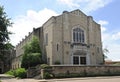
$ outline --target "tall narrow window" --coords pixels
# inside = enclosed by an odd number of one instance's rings
[[[84,31],[82,31],[81,34],[82,34],[81,37],[82,38],[81,40],[82,44],[84,41]]]
[[[75,32],[73,32],[73,40],[75,43]]]
[[[74,56],[73,59],[73,64],[79,64],[79,56]]]
[[[46,33],[45,36],[45,44],[48,45],[48,33]]]
[[[100,53],[99,47],[97,47],[97,52]]]
[[[57,44],[57,52],[59,49],[59,44]]]
[[[86,63],[86,57],[80,57],[80,60],[81,64],[85,65]]]
[[[73,28],[73,42],[76,43],[84,43],[85,39],[84,32],[83,30],[79,28],[75,28],[74,30]]]

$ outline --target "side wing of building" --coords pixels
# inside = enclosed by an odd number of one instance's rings
[[[16,47],[16,56],[12,61],[12,69],[20,68],[21,67],[22,55],[24,54],[24,50],[23,47],[32,40],[33,36],[39,37],[38,38],[40,42],[41,34],[43,34],[41,32],[41,28],[33,28],[33,30],[31,33],[30,31],[27,37],[26,35],[24,39],[21,40],[23,41],[19,41],[21,42],[17,44]],[[42,47],[41,45],[40,47]],[[42,43],[40,43],[40,44],[41,44]]]

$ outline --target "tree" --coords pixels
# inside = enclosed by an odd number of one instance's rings
[[[33,36],[33,37],[32,41],[24,46],[24,52],[25,54],[28,53],[26,54],[31,53],[41,53],[40,46],[39,45],[39,41],[37,37]]]
[[[0,6],[0,60],[3,60],[1,59],[5,60],[3,59],[4,57],[4,53],[7,51],[8,47],[6,50],[6,46],[9,39],[9,34],[10,34],[12,33],[8,31],[8,27],[12,25],[11,20],[10,22],[10,18],[7,17],[6,12],[4,12],[4,10],[3,6]]]
[[[103,59],[105,64],[105,59],[108,57],[105,55],[109,53],[109,50],[106,48],[104,48],[103,51]]]
[[[103,51],[104,59],[108,57],[105,55],[109,53],[109,50],[106,48],[104,48]]]
[[[2,45],[9,40],[9,34],[11,34],[11,32],[9,32],[7,28],[13,24],[10,22],[10,18],[7,18],[7,16],[5,12],[4,11],[3,5],[2,8],[0,5],[0,44]]]
[[[3,47],[5,48],[3,50],[1,49],[0,53],[1,51],[0,57],[3,62],[7,61],[6,60],[6,58],[7,57],[8,60],[9,58],[9,56],[6,55],[11,55],[9,54],[11,54],[11,50],[15,48],[14,47],[11,43],[7,42],[8,43],[5,43]],[[6,56],[5,58],[5,54]]]
[[[11,61],[8,61],[10,56],[9,52],[10,54],[10,49],[13,47],[12,44],[9,43],[9,39],[10,41],[9,37],[10,33],[11,35],[12,33],[8,31],[8,27],[12,26],[12,22],[10,21],[10,17],[9,19],[7,15],[5,11],[4,13],[4,7],[2,6],[0,6],[0,62],[4,63],[2,64],[2,68],[4,65],[4,68],[7,68],[3,70],[5,71],[7,69],[8,65],[8,63]]]
[[[24,53],[22,57],[22,60],[21,67],[28,69],[28,67],[37,66],[35,65],[42,64],[42,57],[40,48],[39,43],[39,42],[38,38],[34,36],[31,42],[26,44],[23,49],[24,49]]]

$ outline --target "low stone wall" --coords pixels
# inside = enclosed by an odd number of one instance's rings
[[[38,66],[33,68],[29,68],[27,72],[27,77],[33,77],[37,75],[41,75],[41,78],[57,78],[72,77],[79,77],[94,76],[106,76],[119,75],[120,77],[120,66],[103,66],[105,65],[101,66],[74,66],[76,65],[72,66],[68,66],[64,65],[66,66],[60,65],[55,65],[51,66],[51,68],[43,69],[42,69]]]
[[[55,74],[62,73],[66,73],[64,72],[69,71],[71,73],[80,73],[84,71],[88,72],[86,73],[92,73],[90,72],[95,73],[97,74],[98,73],[103,73],[108,71],[112,73],[116,72],[120,72],[120,66],[52,66],[53,72]]]
[[[105,76],[116,75],[120,75],[120,66],[67,66],[57,65],[59,66],[55,65],[53,66],[52,67],[51,71],[49,71],[49,73],[54,75],[54,77],[59,77],[57,78],[62,77],[73,77],[88,76]],[[48,72],[46,68],[45,70],[40,71],[43,73]]]
[[[37,67],[32,67],[28,68],[27,73],[27,78],[32,78],[36,76],[41,74],[41,70],[40,72],[41,69],[40,66],[35,66]]]

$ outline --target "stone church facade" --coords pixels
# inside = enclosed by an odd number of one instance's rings
[[[101,32],[100,25],[95,22],[91,16],[87,16],[79,10],[77,10],[70,12],[64,11],[62,15],[56,17],[52,17],[44,24],[42,28],[43,28],[44,41],[44,45],[43,45],[47,55],[47,62],[51,65],[55,64],[56,61],[58,61],[62,64],[68,65],[91,65],[102,64],[103,62],[102,44],[101,41]]]
[[[101,34],[101,30],[100,25],[95,22],[92,17],[93,16],[88,16],[79,10],[73,10],[75,11],[67,12],[69,11],[64,11],[61,15],[52,17],[47,21],[38,29],[39,33],[38,32],[36,36],[40,39],[40,45],[42,50],[43,60],[44,60],[50,65],[54,65],[59,62],[62,65],[99,65],[104,63],[104,61],[102,49]],[[16,48],[16,51],[21,51],[19,52],[21,53],[16,53],[17,56],[19,54],[19,56],[24,52],[19,50],[20,46],[20,44],[18,44]],[[24,41],[24,40],[20,43],[22,44]],[[26,40],[26,42],[24,44],[28,42]],[[22,47],[21,48],[22,50]]]

